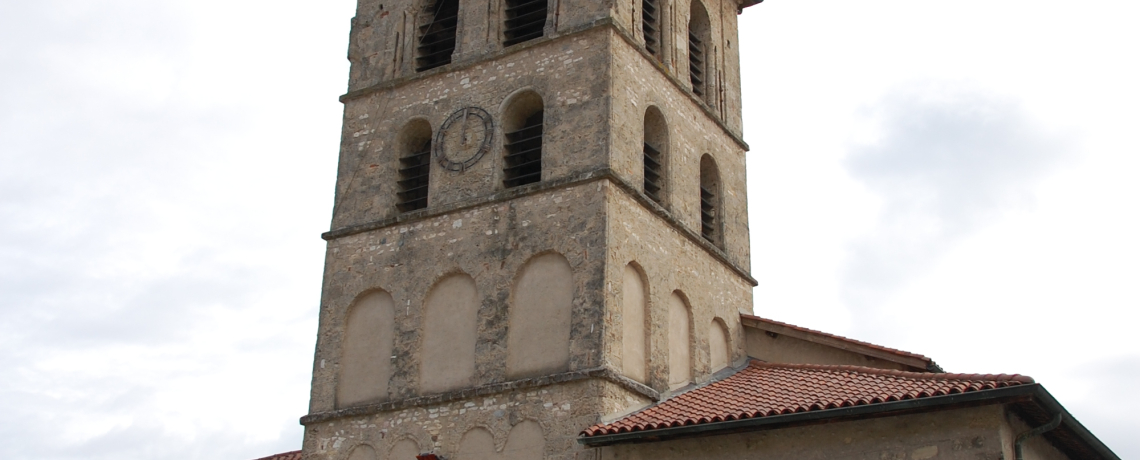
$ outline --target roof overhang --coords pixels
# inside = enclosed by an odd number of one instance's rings
[[[738,11],[742,12],[744,8],[746,8],[763,2],[765,0],[741,0],[738,5]]]
[[[719,435],[875,418],[998,404],[1011,404],[1023,419],[1034,426],[1045,424],[1055,414],[1063,414],[1063,422],[1060,428],[1044,435],[1056,445],[1077,458],[1119,460],[1115,454],[1078,421],[1039,383],[949,395],[788,414],[631,432],[579,437],[578,442],[589,447],[654,442],[696,437]]]

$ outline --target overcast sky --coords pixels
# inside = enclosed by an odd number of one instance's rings
[[[318,234],[328,229],[347,69],[345,50],[354,1],[179,0],[0,0],[0,248],[0,445],[5,459],[248,459],[299,448],[307,402],[324,245]],[[1118,1],[770,0],[744,12],[741,33],[753,259],[757,315],[929,355],[949,371],[1023,373],[1034,377],[1123,458],[1140,457],[1134,393],[1140,378],[1140,342],[1133,331],[1139,302],[1140,144],[1140,72],[1136,66],[1140,6]]]

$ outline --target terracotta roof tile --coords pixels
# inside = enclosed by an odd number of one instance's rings
[[[270,456],[261,458],[255,460],[301,460],[302,456],[302,453],[299,449],[298,451],[294,451]]]
[[[673,397],[655,405],[611,423],[594,425],[581,433],[586,437],[787,414],[970,392],[1033,383],[1033,379],[1019,375],[920,373],[852,366],[833,366],[794,364],[773,364],[753,360],[747,367],[727,378]]]

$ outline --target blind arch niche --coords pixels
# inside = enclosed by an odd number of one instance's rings
[[[571,312],[573,307],[574,291],[573,273],[570,264],[560,253],[546,253],[533,258],[524,265],[516,278],[511,299],[508,332],[508,357],[507,361],[508,377],[514,379],[545,375],[566,371],[569,366],[569,351]]]
[[[387,398],[389,381],[392,371],[391,355],[395,338],[394,323],[394,302],[390,294],[384,291],[372,291],[360,295],[349,308],[347,316],[337,383],[336,400],[338,407],[346,407]]]

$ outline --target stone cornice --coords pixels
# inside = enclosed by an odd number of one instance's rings
[[[632,380],[606,367],[599,367],[585,370],[573,371],[546,376],[489,384],[466,389],[393,401],[370,404],[306,415],[299,420],[302,425],[310,425],[350,417],[366,416],[414,407],[422,407],[495,394],[516,390],[533,388],[590,379],[600,379],[614,383],[632,392],[637,393],[655,402],[661,399],[661,394],[647,386]]]
[[[723,250],[704,239],[701,235],[690,229],[663,207],[646,196],[636,187],[617,175],[610,168],[600,168],[566,177],[513,188],[447,205],[427,208],[376,221],[342,227],[322,234],[322,238],[328,241],[397,225],[408,224],[442,215],[502,202],[559,189],[567,188],[601,180],[607,180],[665,222],[674,230],[696,245],[753,286],[757,286],[758,282],[752,277],[749,271],[735,264]]]

